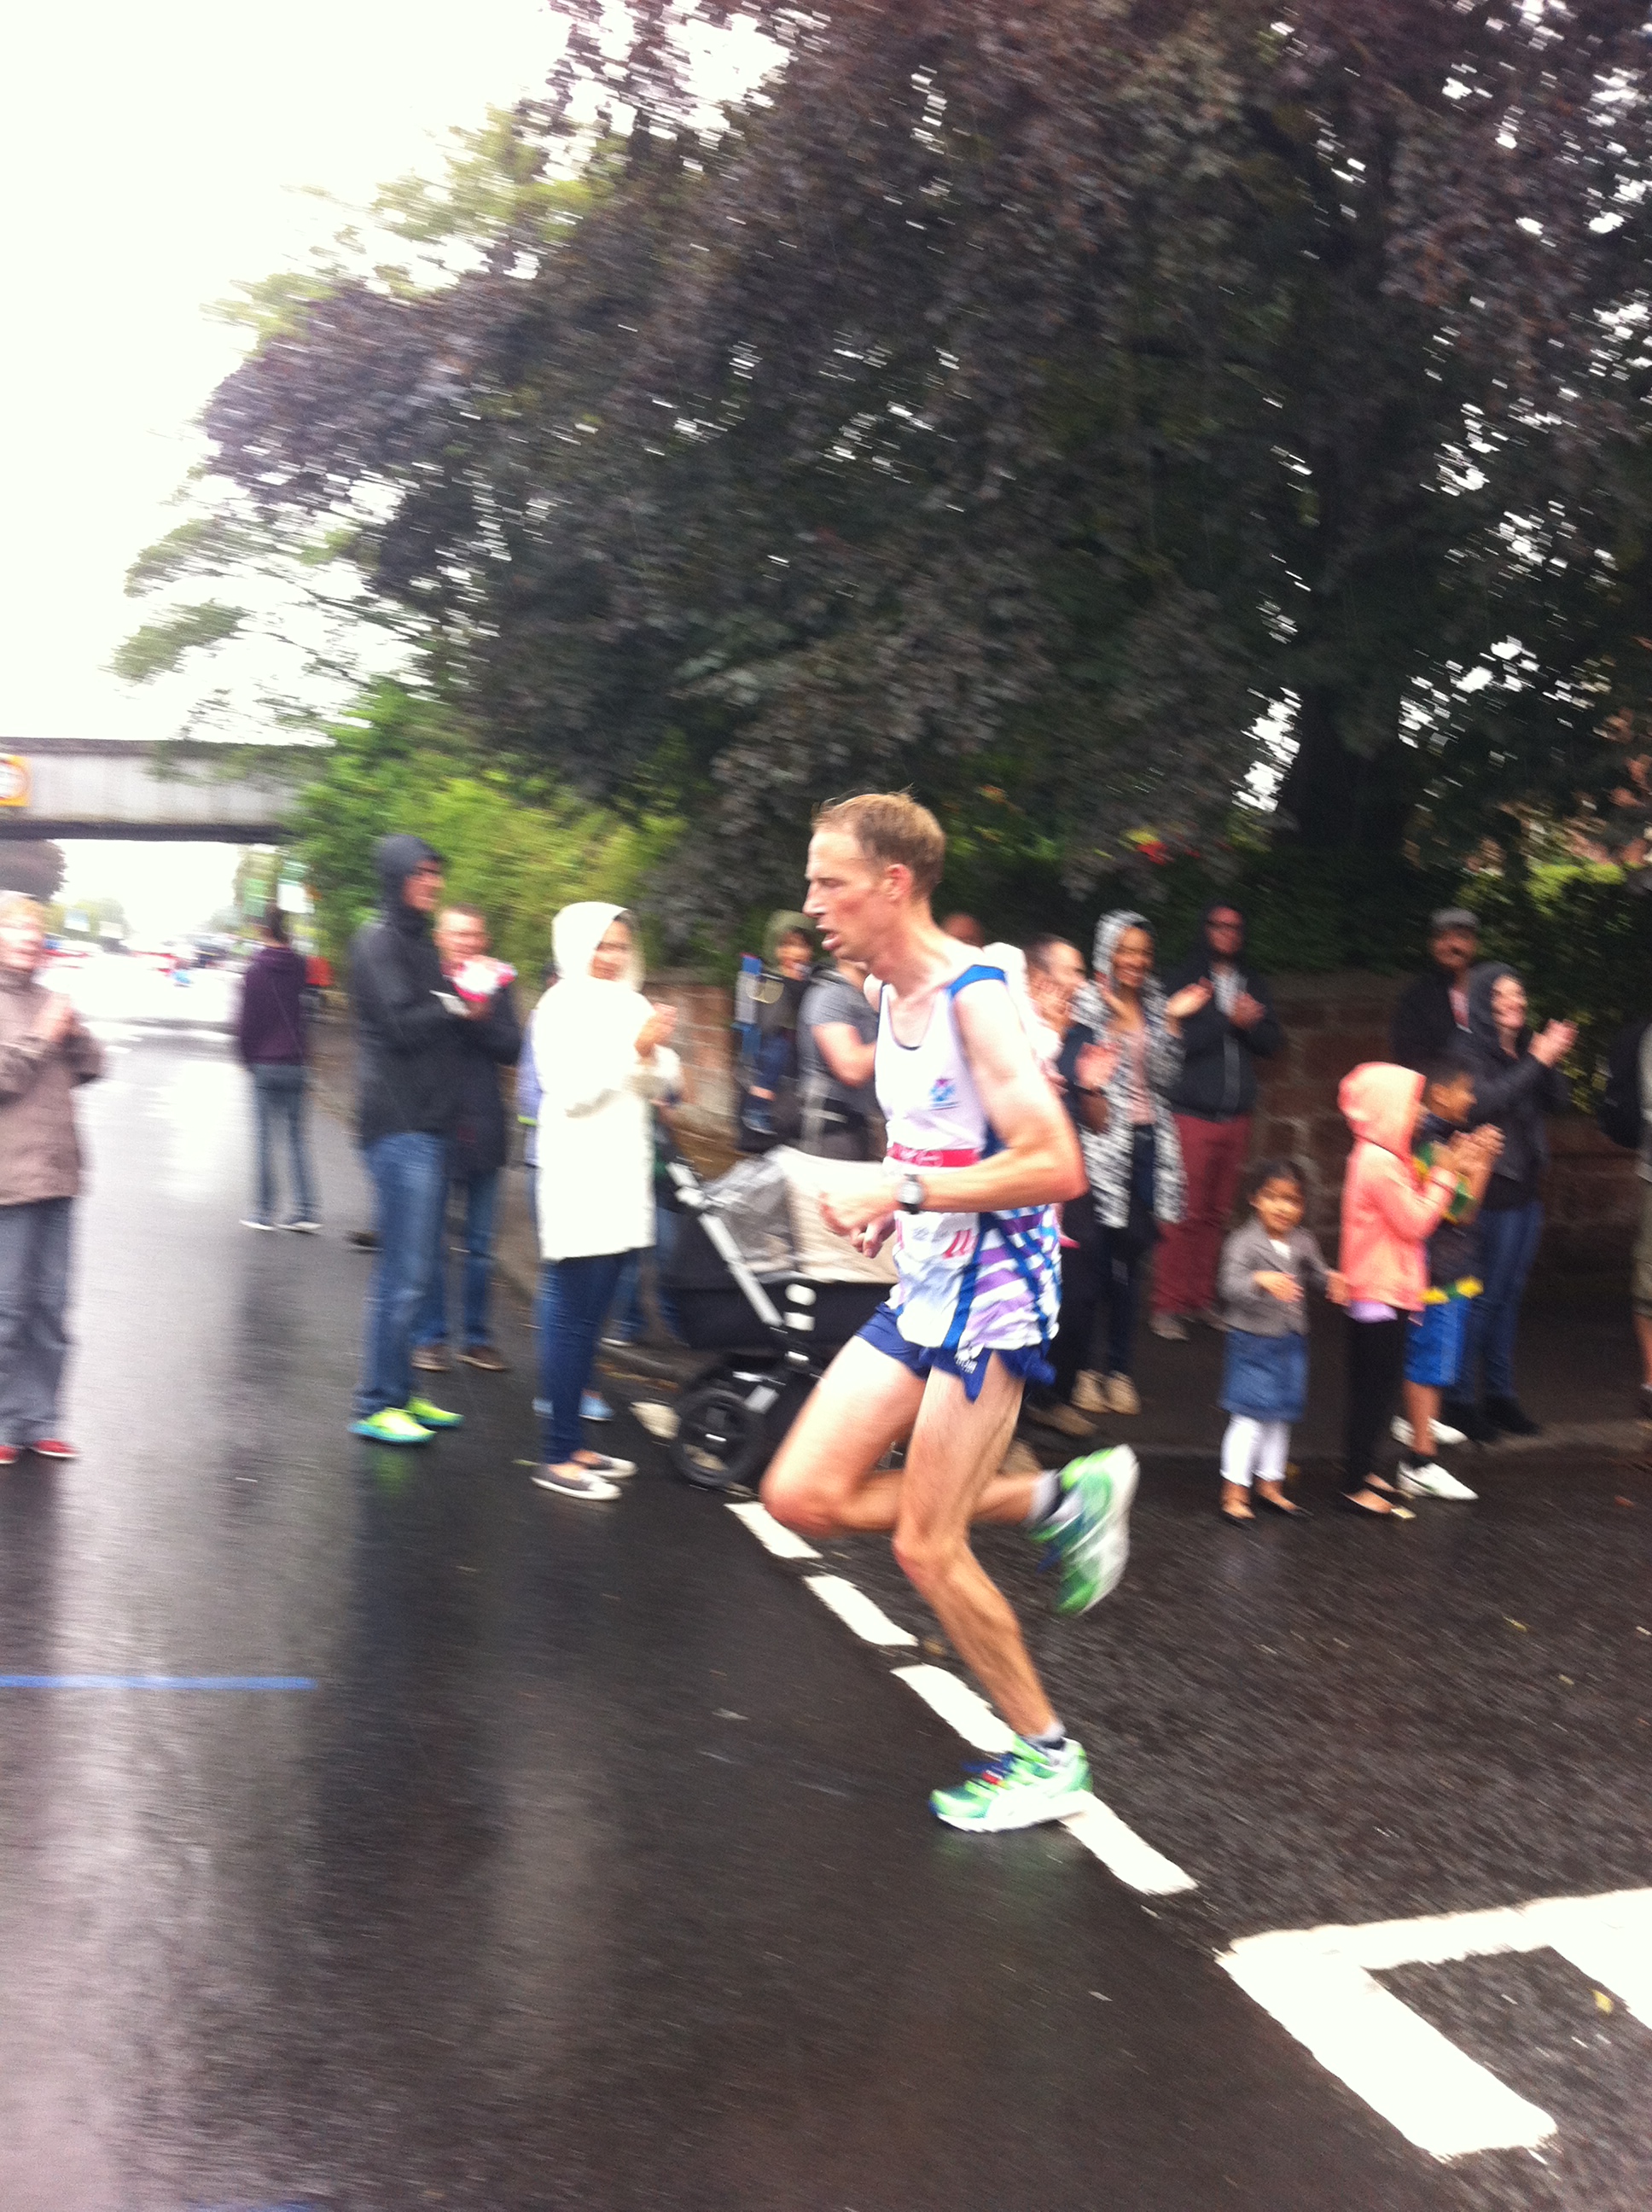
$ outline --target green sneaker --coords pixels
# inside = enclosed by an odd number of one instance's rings
[[[373,1415],[353,1422],[350,1425],[351,1433],[374,1442],[386,1444],[407,1445],[427,1443],[431,1440],[431,1431],[404,1409],[386,1408]]]
[[[1011,1748],[973,1771],[964,1783],[932,1791],[928,1802],[938,1819],[956,1829],[981,1832],[1008,1831],[1060,1820],[1084,1808],[1090,1801],[1090,1775],[1084,1749],[1071,1737],[1054,1753],[1017,1736]]]
[[[1116,1446],[1090,1454],[1070,1463],[1060,1474],[1062,1500],[1051,1521],[1032,1532],[1036,1542],[1049,1547],[1061,1570],[1061,1588],[1055,1610],[1066,1617],[1085,1613],[1117,1586],[1128,1555],[1128,1515],[1139,1480],[1139,1462],[1128,1446]]]
[[[410,1398],[404,1410],[406,1415],[428,1431],[452,1430],[463,1426],[465,1418],[459,1413],[440,1408],[422,1397],[416,1396]]]

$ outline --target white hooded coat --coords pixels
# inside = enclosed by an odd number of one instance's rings
[[[625,908],[588,901],[563,908],[553,923],[553,949],[560,979],[543,997],[531,1021],[531,1043],[541,1091],[538,1123],[538,1211],[541,1256],[550,1261],[629,1251],[654,1243],[653,1144],[648,1103],[680,1085],[680,1062],[672,1050],[661,1045],[648,1063],[636,1057],[635,1039],[652,1011],[640,988],[644,970],[633,924],[633,948],[626,979],[601,982],[590,975],[591,961],[602,938]]]

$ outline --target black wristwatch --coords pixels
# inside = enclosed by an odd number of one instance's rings
[[[915,1214],[924,1210],[926,1194],[924,1183],[920,1176],[908,1171],[896,1182],[895,1193],[897,1205],[902,1211]]]

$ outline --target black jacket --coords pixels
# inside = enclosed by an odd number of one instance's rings
[[[1436,965],[1410,985],[1397,1001],[1391,1020],[1390,1057],[1394,1063],[1424,1073],[1441,1060],[1456,1056],[1469,1059],[1467,1032],[1458,1028],[1450,995],[1451,978],[1448,971]]]
[[[510,988],[507,984],[495,992],[485,1014],[464,1022],[459,1038],[459,1103],[452,1133],[451,1175],[461,1182],[495,1172],[504,1164],[507,1155],[506,1122],[498,1070],[502,1066],[514,1066],[521,1053],[521,1030]]]
[[[1263,1004],[1264,1014],[1248,1030],[1233,1024],[1213,1000],[1181,1025],[1184,1050],[1182,1067],[1170,1101],[1174,1111],[1210,1120],[1228,1121],[1252,1113],[1257,1090],[1256,1062],[1277,1054],[1284,1040],[1266,981],[1245,966],[1242,952],[1236,966],[1239,988]],[[1212,976],[1212,958],[1201,922],[1201,945],[1162,980],[1167,998],[1193,982]]]
[[[446,991],[428,916],[405,905],[403,887],[414,869],[435,855],[421,838],[403,835],[381,839],[376,852],[382,895],[381,913],[355,933],[349,961],[349,994],[358,1036],[358,1139],[365,1148],[386,1135],[415,1132],[446,1138],[452,1132],[459,1105],[461,1037],[466,1019],[445,1007],[437,994]]]
[[[1504,1140],[1483,1201],[1484,1210],[1497,1211],[1527,1202],[1537,1196],[1539,1179],[1550,1158],[1545,1115],[1565,1109],[1570,1098],[1564,1077],[1531,1055],[1532,1031],[1521,1030],[1514,1056],[1503,1050],[1491,1010],[1491,989],[1499,978],[1515,972],[1493,961],[1473,968],[1468,980],[1470,1028],[1463,1053],[1475,1076],[1476,1102],[1468,1126],[1497,1125]]]

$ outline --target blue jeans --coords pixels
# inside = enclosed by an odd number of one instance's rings
[[[286,1133],[289,1155],[293,1206],[289,1219],[311,1222],[317,1218],[315,1186],[309,1158],[306,1127],[308,1076],[302,1064],[264,1063],[252,1066],[257,1139],[257,1219],[272,1223],[276,1218],[275,1156],[282,1129]]]
[[[1479,1218],[1483,1294],[1471,1302],[1470,1337],[1459,1391],[1472,1401],[1483,1368],[1485,1395],[1507,1398],[1515,1395],[1513,1360],[1521,1305],[1527,1280],[1540,1238],[1544,1219],[1542,1204],[1534,1200],[1523,1206],[1504,1210],[1483,1210]]]
[[[469,1350],[489,1343],[488,1309],[491,1281],[494,1226],[501,1175],[497,1169],[451,1186],[465,1193],[463,1309],[463,1344]],[[446,1198],[439,1212],[429,1290],[413,1330],[413,1342],[419,1345],[443,1344],[447,1337],[446,1242]]]
[[[71,1200],[58,1198],[0,1206],[0,1443],[19,1446],[58,1435],[58,1395],[68,1346],[65,1322],[70,1244]]]
[[[377,1251],[367,1302],[362,1371],[355,1401],[357,1416],[364,1419],[387,1408],[405,1406],[414,1389],[409,1357],[413,1324],[428,1296],[438,1228],[446,1193],[447,1147],[444,1138],[405,1131],[382,1138],[364,1148],[364,1158],[375,1187]]]
[[[584,1442],[579,1408],[592,1369],[598,1335],[615,1293],[624,1255],[615,1253],[544,1261],[541,1271],[536,1310],[539,1351],[539,1396],[550,1409],[543,1418],[542,1440],[544,1462],[552,1465],[568,1462]]]
[[[641,1275],[646,1250],[640,1249],[624,1255],[611,1316],[613,1332],[633,1342],[647,1334],[648,1322],[641,1292]],[[661,1204],[655,1211],[654,1296],[659,1318],[672,1336],[681,1335],[677,1316],[662,1279],[675,1248],[680,1216]]]

